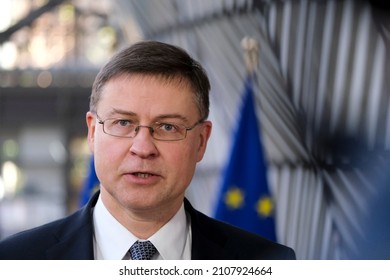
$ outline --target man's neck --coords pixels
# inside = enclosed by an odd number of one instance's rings
[[[140,239],[146,240],[155,233],[169,221],[179,210],[183,202],[179,200],[176,206],[173,202],[167,205],[160,206],[156,208],[143,210],[144,209],[131,209],[130,207],[126,208],[119,205],[113,201],[112,197],[103,192],[101,197],[104,205],[111,215],[128,230],[134,235]]]

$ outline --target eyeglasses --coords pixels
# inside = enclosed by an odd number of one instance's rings
[[[203,118],[190,127],[185,126],[180,124],[165,122],[156,122],[149,126],[143,125],[139,125],[128,119],[109,118],[105,120],[101,120],[99,116],[96,113],[97,119],[99,124],[102,124],[104,133],[113,136],[127,138],[134,138],[137,134],[140,128],[148,128],[152,137],[156,140],[165,141],[177,141],[185,139],[187,135],[187,132],[191,130],[204,121]]]

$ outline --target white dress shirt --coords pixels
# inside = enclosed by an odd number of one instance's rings
[[[139,239],[135,236],[116,220],[108,211],[99,197],[94,209],[93,215],[94,229],[94,251],[95,259],[100,260],[111,260],[130,259],[130,255],[128,251],[132,244]],[[154,255],[153,259],[158,260],[191,260],[191,229],[190,220],[187,216],[184,207],[183,203],[182,206],[172,219],[148,239],[157,248],[158,252]]]

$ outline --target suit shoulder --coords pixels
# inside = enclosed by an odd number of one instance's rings
[[[211,219],[210,223],[214,223],[218,229],[219,228],[225,232],[233,242],[237,243],[237,245],[248,253],[252,251],[256,254],[260,252],[254,250],[261,250],[262,255],[267,256],[267,259],[296,259],[294,250],[289,247],[265,238],[257,234],[250,232],[229,224],[210,218]]]
[[[60,238],[63,238],[75,231],[83,223],[78,223],[76,219],[80,219],[80,214],[81,210],[80,210],[66,217],[20,232],[10,236],[0,241],[0,259],[12,259],[27,258],[29,252],[36,254],[43,252],[49,247],[58,242]],[[40,256],[36,256],[36,258],[40,258]]]
[[[232,254],[237,254],[237,258],[244,259],[296,259],[295,253],[293,249],[289,247],[267,239],[259,235],[242,229],[232,225],[210,217],[200,212],[193,209],[194,213],[192,217],[196,218],[195,225],[201,228],[196,229],[214,240],[214,242],[218,243],[227,250],[231,250]]]
[[[47,223],[33,228],[22,231],[11,236],[3,240],[0,244],[10,241],[15,240],[21,241],[20,240],[25,238],[29,239],[34,238],[41,238],[48,234],[54,234],[58,232],[62,232],[66,231],[67,227],[75,222],[75,219],[79,219],[80,210],[76,212],[67,216]]]

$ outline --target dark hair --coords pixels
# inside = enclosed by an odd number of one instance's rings
[[[93,84],[90,100],[90,111],[95,112],[104,86],[111,78],[126,74],[140,74],[160,76],[168,80],[175,79],[182,79],[189,84],[197,104],[200,115],[202,119],[207,119],[209,112],[209,99],[210,83],[206,73],[202,66],[196,61],[184,50],[178,47],[165,43],[154,41],[143,41],[132,45],[113,56],[110,60],[100,71],[97,75]]]

